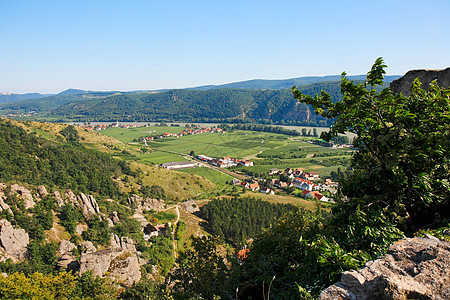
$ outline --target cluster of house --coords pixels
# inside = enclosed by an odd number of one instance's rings
[[[188,128],[184,130],[179,133],[167,133],[167,132],[163,134],[155,136],[143,137],[141,138],[141,142],[145,142],[150,141],[157,139],[167,138],[172,137],[180,137],[188,135],[192,135],[206,133],[219,133],[224,131],[220,128],[213,128],[208,127],[204,128],[193,128],[195,129]]]
[[[242,181],[242,183],[239,179],[235,178],[231,181],[232,186],[233,185],[238,185],[250,190],[254,191],[258,191],[265,194],[269,194],[274,195],[274,190],[267,187],[260,187],[259,183],[257,182],[250,183],[246,181]]]
[[[276,169],[271,169],[269,173],[271,175],[280,175],[284,174],[291,180],[290,182],[281,180],[276,178],[270,180],[270,185],[277,188],[282,189],[286,189],[292,187],[302,190],[303,196],[307,198],[314,198],[323,201],[328,202],[330,199],[324,196],[317,190],[321,187],[313,182],[320,179],[320,178],[317,172],[303,172],[301,168],[293,169],[288,168],[283,171]],[[274,194],[273,190],[269,188],[260,188],[259,182],[251,183],[244,181],[242,182],[238,179],[233,179],[231,183],[233,185],[240,185],[244,187],[253,191],[259,190],[262,193],[270,194]],[[326,179],[325,185],[330,186],[335,186],[338,184],[331,181],[330,179]]]
[[[216,166],[222,168],[226,168],[234,166],[244,166],[246,167],[253,166],[253,162],[248,160],[242,159],[233,158],[229,156],[218,159],[210,157],[203,155],[198,155],[197,158],[202,161],[206,162],[214,166]]]
[[[151,125],[147,124],[142,125],[138,124],[119,124],[119,122],[115,122],[117,123],[109,124],[94,124],[96,125],[90,124],[81,124],[77,126],[90,130],[96,130],[101,131],[99,130],[104,130],[111,127],[128,128],[148,127],[149,126]]]

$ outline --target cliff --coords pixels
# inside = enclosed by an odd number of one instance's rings
[[[408,71],[405,75],[398,79],[391,82],[390,89],[396,94],[401,93],[405,96],[411,96],[411,85],[413,81],[417,78],[419,78],[422,84],[422,89],[427,89],[429,85],[433,80],[437,80],[437,84],[442,87],[446,88],[450,87],[450,67],[442,70],[414,70]]]

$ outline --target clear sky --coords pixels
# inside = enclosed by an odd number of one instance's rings
[[[306,1],[298,0],[256,1],[182,0],[106,0],[0,0],[0,92],[24,93],[29,92],[54,93],[70,88],[93,90],[148,90],[168,88],[180,88],[211,84],[219,84],[252,79],[280,79],[313,75],[326,75],[339,74],[344,71],[351,75],[367,73],[376,58],[382,56],[389,67],[387,73],[401,75],[411,69],[438,69],[450,66],[450,0],[329,1],[325,0]]]

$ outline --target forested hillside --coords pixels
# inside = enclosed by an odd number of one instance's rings
[[[56,95],[39,99],[33,99],[0,105],[0,113],[6,114],[37,113],[34,117],[40,119],[49,119],[63,121],[79,121],[83,122],[96,121],[162,121],[169,122],[173,121],[192,122],[250,122],[298,125],[329,126],[332,122],[319,115],[314,114],[312,107],[304,103],[300,103],[294,99],[289,89],[284,89],[284,85],[289,84],[288,88],[297,83],[309,82],[314,79],[304,78],[300,80],[284,81],[283,90],[276,84],[274,89],[262,89],[218,88],[201,90],[191,89],[156,92],[96,92],[76,90],[68,90]],[[297,88],[307,95],[313,95],[323,90],[330,94],[335,101],[340,101],[342,97],[338,81],[327,81],[297,86]],[[260,87],[265,85],[256,84],[251,86]]]
[[[61,132],[67,136],[68,143],[57,143],[38,137],[34,134],[29,134],[23,129],[2,120],[0,124],[0,182],[7,182],[14,180],[35,185],[45,185],[50,187],[69,188],[76,192],[94,192],[106,196],[117,196],[120,192],[111,177],[132,173],[125,161],[114,159],[97,151],[87,149],[77,143],[77,132],[68,130]]]
[[[306,124],[327,126],[327,121],[323,117],[314,115],[310,106],[296,102],[289,90],[243,90],[220,89],[206,91],[184,90],[174,90],[158,93],[121,94],[99,99],[92,99],[79,102],[73,102],[62,106],[50,112],[51,117],[67,118],[78,121],[113,121],[117,120],[128,121],[186,121],[209,122],[252,121],[267,123]],[[339,90],[337,83],[328,83],[329,88],[334,95],[339,95]],[[304,89],[313,93],[320,89],[320,85],[314,84]]]

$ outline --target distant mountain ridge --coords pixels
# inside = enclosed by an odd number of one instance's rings
[[[21,94],[7,93],[4,93],[0,94],[0,104],[5,103],[9,103],[14,102],[31,99],[36,99],[45,97],[51,95],[49,94],[31,93]]]
[[[300,86],[324,82],[333,82],[340,81],[341,77],[340,75],[329,75],[325,76],[310,76],[286,79],[276,79],[272,80],[262,79],[256,79],[225,84],[217,85],[208,85],[188,88],[186,89],[201,90],[205,90],[225,88],[242,89],[289,89],[293,86]],[[358,81],[366,79],[366,75],[356,75],[352,76],[346,76],[351,80]],[[400,75],[390,75],[385,77],[385,81],[390,82],[401,77]]]
[[[63,121],[160,121],[169,122],[173,121],[222,122],[250,122],[282,124],[328,126],[329,121],[315,114],[312,108],[308,105],[299,103],[292,95],[290,89],[294,85],[305,94],[312,95],[319,94],[323,90],[330,94],[334,101],[342,99],[339,82],[329,80],[341,78],[337,75],[318,77],[305,77],[282,80],[253,80],[214,86],[203,86],[195,88],[161,91],[118,92],[117,91],[99,92],[74,89],[69,89],[58,94],[42,98],[14,102],[0,105],[0,114],[6,114],[18,115],[34,112],[34,117]],[[357,82],[364,80],[366,75],[348,77]],[[385,84],[381,88],[388,87],[390,80],[399,76],[387,76]]]

